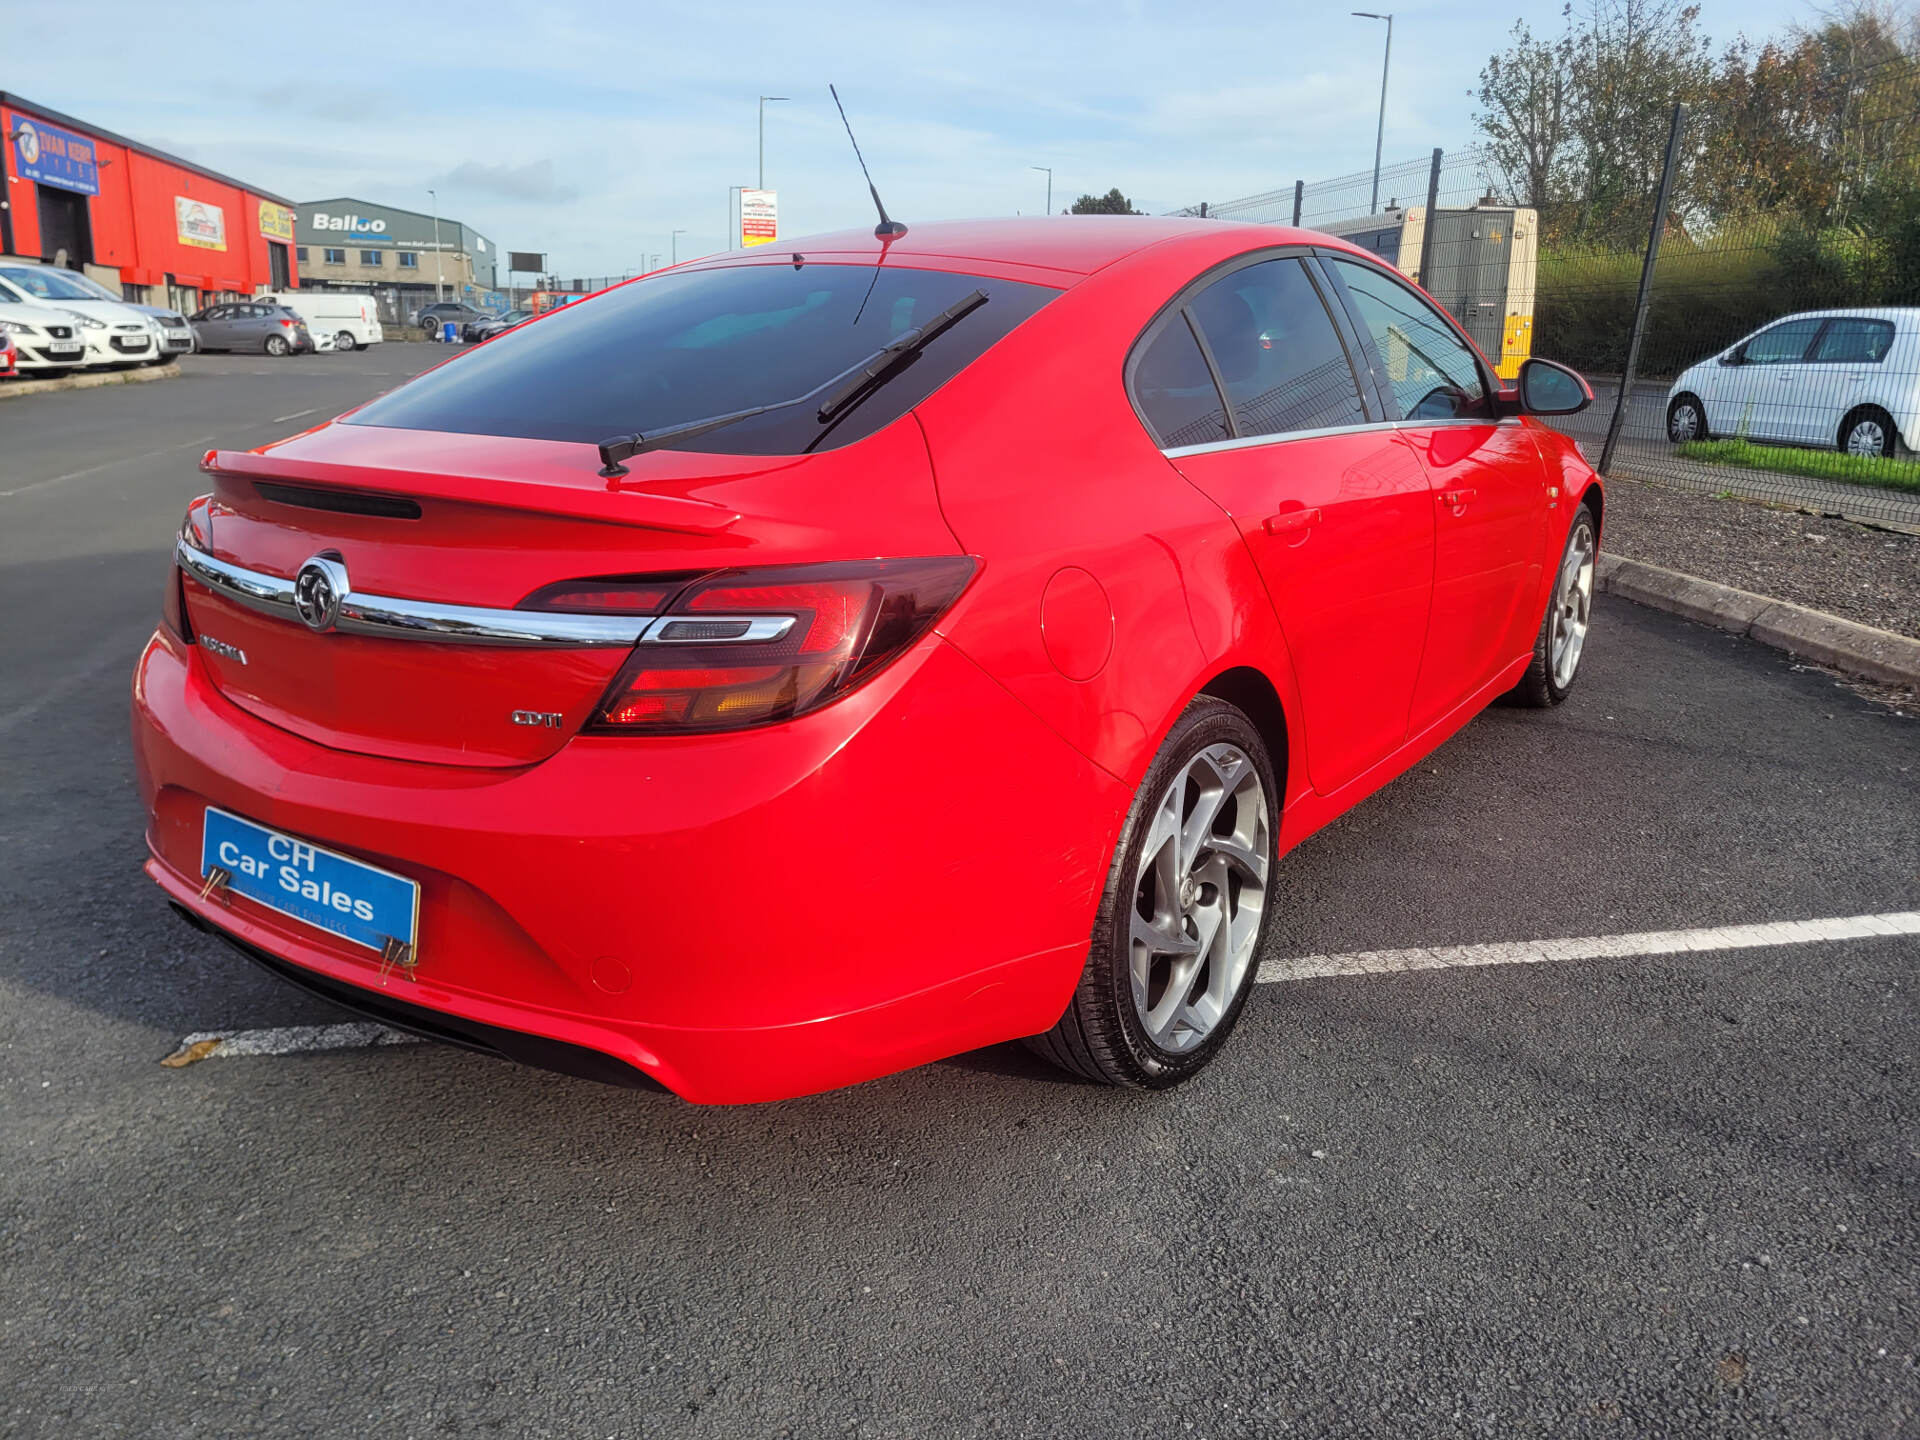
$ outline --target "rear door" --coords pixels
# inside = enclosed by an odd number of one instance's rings
[[[1324,282],[1298,253],[1236,262],[1158,322],[1136,353],[1132,377],[1136,398],[1172,463],[1232,516],[1264,580],[1287,641],[1301,698],[1309,769],[1314,789],[1330,794],[1404,743],[1432,590],[1433,518],[1424,475],[1406,443],[1363,394],[1346,338],[1329,305]]]
[[[1410,709],[1410,728],[1416,734],[1464,702],[1531,646],[1541,617],[1537,605],[1546,535],[1548,476],[1538,447],[1517,418],[1498,419],[1493,412],[1493,381],[1472,348],[1440,310],[1392,271],[1363,261],[1329,256],[1326,269],[1337,279],[1370,352],[1370,363],[1429,481],[1434,534],[1433,601],[1422,666]]]
[[[1875,403],[1895,412],[1900,408],[1882,382],[1886,359],[1895,338],[1891,321],[1864,317],[1836,317],[1829,320],[1817,338],[1806,362],[1792,368],[1802,375],[1794,408],[1796,424],[1791,438],[1806,445],[1833,445],[1839,440],[1841,423],[1848,412],[1862,403]]]

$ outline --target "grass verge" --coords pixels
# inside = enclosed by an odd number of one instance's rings
[[[1677,447],[1676,455],[1689,460],[1812,477],[1920,493],[1920,462],[1859,456],[1840,452],[1767,445],[1737,438],[1685,442]]]

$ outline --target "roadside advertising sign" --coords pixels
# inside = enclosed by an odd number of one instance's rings
[[[199,248],[221,251],[226,251],[224,211],[221,207],[187,197],[175,196],[176,228],[179,243]]]
[[[777,215],[776,192],[772,190],[742,189],[740,201],[741,231],[740,239],[742,246],[753,246],[774,242],[777,238]]]
[[[294,238],[295,215],[290,208],[268,201],[261,201],[259,207],[259,219],[260,233],[269,240],[291,243]]]

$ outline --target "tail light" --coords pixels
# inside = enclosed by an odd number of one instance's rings
[[[730,570],[690,577],[655,577],[576,582],[547,587],[527,600],[528,608],[655,616],[598,707],[588,730],[625,734],[679,734],[733,730],[790,719],[821,707],[861,684],[907,651],[959,597],[977,569],[974,558],[959,556]]]
[[[279,320],[279,324],[282,328],[291,329],[296,328],[296,321],[284,318]]]
[[[194,636],[185,612],[183,585],[184,579],[177,557],[170,557],[168,575],[162,599],[162,626],[182,643],[194,644]],[[208,549],[210,545],[208,521],[211,495],[204,495],[190,502],[178,533],[178,539],[197,549]]]

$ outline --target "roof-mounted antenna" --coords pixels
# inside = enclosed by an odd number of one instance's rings
[[[889,217],[873,183],[835,88],[831,83],[829,88],[848,134],[880,218],[874,232],[877,238],[884,240],[895,238],[908,232],[906,225]]]

